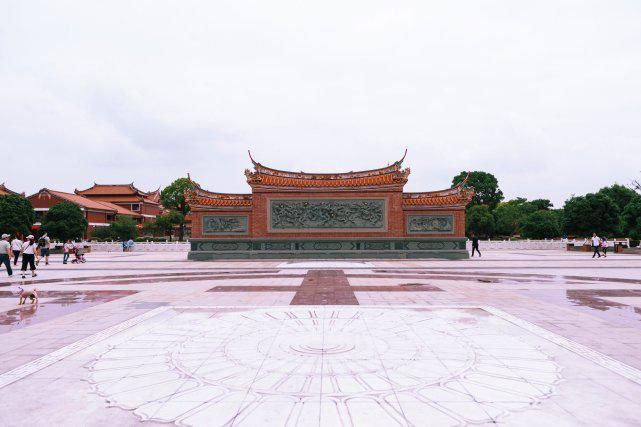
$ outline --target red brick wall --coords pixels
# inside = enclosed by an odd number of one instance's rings
[[[209,237],[214,238],[237,237],[256,237],[260,238],[271,237],[291,238],[312,237],[320,238],[363,237],[441,237],[445,236],[454,237],[465,237],[465,209],[403,209],[401,192],[395,191],[393,192],[317,192],[303,193],[275,192],[261,192],[253,193],[252,210],[208,210],[204,211],[196,210],[192,211],[192,237],[196,238]],[[297,199],[318,198],[349,199],[362,198],[366,199],[381,198],[387,200],[387,231],[333,231],[329,232],[317,231],[285,232],[270,232],[268,221],[268,199]],[[202,236],[202,215],[233,215],[240,214],[249,216],[249,235],[226,235]],[[407,214],[452,214],[454,218],[454,234],[423,234],[406,232],[406,218]]]

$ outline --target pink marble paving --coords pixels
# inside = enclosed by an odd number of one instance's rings
[[[40,266],[38,277],[32,281],[10,280],[0,275],[0,377],[62,348],[158,308],[175,306],[228,307],[233,311],[289,307],[295,301],[297,311],[307,304],[352,307],[391,307],[383,315],[394,317],[398,307],[491,306],[635,369],[641,369],[641,256],[613,254],[606,259],[594,260],[585,254],[560,251],[486,251],[481,259],[458,261],[433,260],[321,261],[253,261],[189,262],[183,253],[88,254],[86,265],[62,265],[60,257],[53,255],[50,266]],[[87,380],[87,366],[111,344],[105,340],[0,388],[0,425],[132,425],[140,423],[155,425],[162,417],[142,418],[135,408],[111,407]],[[641,412],[641,386],[601,367],[577,353],[560,349],[546,342],[545,346],[555,363],[564,363],[563,381],[554,387],[553,395],[540,400],[536,410],[537,420],[566,425],[585,425],[586,421],[604,425],[638,425],[632,414]],[[390,421],[378,425],[415,425],[413,411],[426,410],[409,395],[402,398],[396,390],[397,403],[387,408]],[[372,400],[358,401],[355,394],[353,403],[347,403],[335,415],[356,425],[377,425],[357,416],[345,418],[345,414],[366,414]],[[44,294],[39,307],[18,307],[16,292],[19,285],[36,288]],[[252,414],[265,416],[260,425],[319,425],[317,421],[301,422],[280,418],[276,409]],[[497,416],[504,425],[533,425],[526,412]],[[472,413],[482,407],[468,404],[464,418],[455,418],[460,425],[475,422]],[[320,400],[315,413],[324,414],[327,425],[335,413]],[[265,408],[300,408],[288,404],[260,403]],[[434,413],[433,425],[450,425],[447,420]],[[97,292],[118,297],[86,300]],[[508,337],[522,332],[505,327],[500,331]],[[66,292],[85,297],[58,300]],[[184,424],[206,425],[195,416]],[[18,416],[13,409],[17,405],[27,406]],[[608,408],[594,403],[608,398]],[[492,411],[485,407],[482,412],[492,420]],[[209,317],[205,308],[196,320]],[[406,408],[396,417],[394,408]],[[249,416],[244,423],[257,421]],[[307,351],[316,351],[311,343]],[[321,352],[331,351],[321,346]]]

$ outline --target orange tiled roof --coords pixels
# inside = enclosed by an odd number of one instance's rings
[[[157,192],[159,197],[159,189],[153,192],[144,192],[135,187],[133,183],[127,184],[113,184],[103,185],[94,183],[93,187],[83,190],[75,190],[75,193],[86,196],[108,196],[112,195],[115,196],[124,195],[144,197],[153,201]],[[158,203],[156,200],[152,203]]]
[[[80,195],[47,189],[46,187],[30,197],[37,197],[38,198],[47,197],[47,195],[52,195],[75,204],[83,208],[90,210],[106,211],[116,213],[116,209],[106,205],[101,202],[95,201]]]
[[[253,187],[309,188],[350,188],[404,186],[410,173],[410,168],[400,169],[405,157],[391,165],[381,168],[363,171],[339,173],[312,173],[284,171],[267,167],[255,161],[249,154],[254,167],[254,171],[246,170],[247,182]]]
[[[466,187],[467,177],[463,182],[449,189],[430,192],[416,193],[403,193],[403,206],[409,206],[416,207],[427,206],[431,207],[438,206],[466,206],[472,199],[474,195],[474,191],[472,188]]]
[[[1,183],[0,186],[0,195],[20,195],[24,197],[25,194],[23,193],[19,193],[11,190],[6,187],[4,183]]]
[[[217,193],[204,190],[197,186],[192,190],[186,193],[186,197],[188,204],[192,207],[202,206],[215,207],[251,207],[252,198],[252,194],[235,194]]]

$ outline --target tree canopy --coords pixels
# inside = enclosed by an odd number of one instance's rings
[[[194,188],[194,183],[188,178],[179,178],[161,191],[160,199],[164,208],[178,212],[183,215],[179,225],[179,240],[183,241],[184,235],[185,216],[189,213],[190,208],[185,198],[185,192]]]
[[[623,232],[633,239],[641,239],[641,197],[635,197],[623,210],[621,217],[621,225]]]
[[[468,208],[477,205],[487,205],[491,211],[496,208],[499,203],[503,200],[504,196],[498,185],[498,180],[493,174],[481,171],[475,171],[470,173],[467,185],[473,187],[475,191],[475,195]],[[466,172],[462,172],[453,178],[452,185],[456,185],[464,180],[468,173]]]
[[[81,239],[86,231],[88,224],[80,207],[70,202],[62,202],[52,206],[44,216],[42,220],[41,229],[49,233],[50,237],[64,241],[68,239]]]
[[[495,233],[504,236],[512,236],[519,233],[522,222],[527,215],[536,211],[538,207],[524,198],[519,198],[500,203],[493,212],[495,220]]]
[[[473,233],[477,236],[482,237],[488,237],[493,235],[495,226],[494,218],[488,206],[484,205],[476,205],[468,209],[466,216],[466,228],[469,233]]]
[[[31,202],[27,199],[18,195],[5,195],[0,197],[0,232],[15,235],[18,233],[25,235],[29,234],[32,226],[35,221],[35,213],[33,208]]]
[[[614,201],[617,206],[619,211],[622,212],[627,205],[635,198],[640,197],[635,191],[629,188],[619,184],[615,184],[611,186],[605,187],[600,189],[597,194],[601,194],[605,195],[609,197]]]
[[[138,228],[136,222],[128,216],[118,216],[115,221],[110,224],[109,228],[111,235],[114,239],[125,241],[137,237],[138,232]]]
[[[521,235],[526,238],[537,239],[553,238],[559,236],[561,232],[557,216],[554,211],[546,210],[538,210],[529,214],[523,219],[521,227]]]
[[[595,232],[600,235],[615,235],[620,232],[619,227],[618,205],[607,195],[600,193],[591,193],[584,196],[575,196],[566,201],[564,207],[564,229],[569,234],[579,236],[588,236]]]

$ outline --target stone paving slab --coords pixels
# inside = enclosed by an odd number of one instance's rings
[[[230,414],[233,425],[421,425],[415,417],[422,413],[434,425],[502,422],[507,425],[584,425],[588,424],[637,425],[641,393],[635,377],[641,367],[641,256],[615,254],[604,260],[592,260],[586,254],[561,251],[512,252],[493,251],[469,260],[369,260],[188,262],[182,253],[91,253],[84,265],[62,265],[60,256],[52,256],[50,266],[41,266],[34,281],[0,278],[0,408],[0,425],[126,425],[174,422],[183,425],[213,425],[204,421]],[[238,344],[236,361],[272,363],[270,356],[290,340],[279,313],[324,312],[307,327],[308,336],[298,330],[294,346],[301,357],[330,361],[320,373],[313,370],[312,361],[303,365],[309,375],[304,382],[293,365],[287,368],[286,394],[260,394],[253,388],[264,369],[271,372],[270,364],[255,365],[255,376],[244,384],[232,366],[220,369],[232,379],[225,384],[232,406],[215,399],[218,382],[205,391],[176,389],[170,396],[189,395],[188,399],[153,398],[155,389],[137,391],[141,404],[110,405],[113,389],[101,389],[102,380],[91,377],[93,363],[117,345],[111,338],[149,336],[153,313],[180,313],[166,318],[168,325],[177,320],[182,338],[202,334],[203,340],[190,343],[193,354],[215,350],[215,341],[225,346],[224,334]],[[496,400],[502,391],[491,385],[491,400],[469,399],[482,381],[473,381],[474,376],[499,378],[502,374],[472,367],[444,389],[407,391],[402,382],[430,369],[423,366],[396,379],[395,361],[409,357],[408,346],[421,350],[417,364],[439,339],[419,340],[431,321],[457,332],[438,346],[455,360],[465,354],[461,347],[482,351],[495,344],[511,351],[528,344],[558,367],[559,379],[544,386],[527,379],[541,395],[523,393],[533,399],[526,410]],[[378,377],[340,377],[340,369],[363,355],[350,347],[356,343],[379,355],[362,359],[378,365]],[[357,333],[346,335],[336,327],[342,317],[325,316],[333,310],[342,314],[378,310],[381,319],[361,322]],[[259,313],[271,313],[277,320],[257,322],[259,336],[243,334],[241,326],[216,327],[219,316],[253,318]],[[411,337],[399,326],[399,313],[431,311],[441,313],[425,321],[425,327]],[[18,286],[37,288],[43,295],[39,305],[17,306]],[[316,400],[302,397],[296,386],[314,390],[315,377],[329,394],[319,394]],[[487,340],[478,343],[463,333],[469,325],[481,325]],[[164,373],[145,372],[146,378],[171,383],[175,365]],[[371,396],[360,389],[388,382],[391,392]],[[204,386],[200,370],[186,376],[178,377],[182,388],[194,381]],[[127,350],[117,359],[141,367],[135,357],[149,358]],[[216,366],[230,359],[210,352],[206,362]],[[203,409],[176,413],[202,398]],[[256,347],[248,344],[251,336],[264,341]],[[524,366],[521,378],[536,371]],[[130,368],[123,380],[137,376]],[[15,406],[27,408],[16,415]],[[380,357],[384,349],[392,358]],[[444,393],[446,400],[433,400]],[[69,345],[77,351],[66,354]]]

